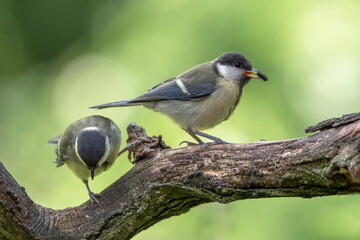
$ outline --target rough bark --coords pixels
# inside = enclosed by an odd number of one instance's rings
[[[212,202],[226,203],[242,199],[278,197],[301,197],[308,198],[318,196],[358,193],[360,189],[360,113],[326,121],[309,130],[324,130],[308,137],[278,141],[264,141],[242,144],[215,145],[207,147],[193,146],[169,150],[159,137],[147,137],[144,130],[132,123],[128,128],[129,137],[128,141],[132,146],[135,165],[131,170],[102,192],[101,207],[94,206],[88,201],[77,207],[60,210],[54,210],[36,204],[27,195],[24,188],[19,185],[0,163],[0,239],[129,239],[139,232],[168,217],[185,213],[191,208],[203,203]]]

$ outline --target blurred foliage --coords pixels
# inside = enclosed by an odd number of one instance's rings
[[[114,1],[78,0],[68,1],[0,0],[0,159],[35,202],[56,209],[78,205],[89,199],[85,187],[66,167],[56,168],[52,161],[55,157],[52,146],[46,145],[47,140],[60,133],[72,122],[84,116],[99,114],[112,118],[119,126],[126,137],[126,125],[133,120],[144,127],[149,135],[162,134],[169,145],[177,148],[179,141],[191,139],[180,128],[163,116],[140,107],[93,111],[86,107],[107,102],[135,97],[158,83],[176,75],[202,62],[211,60],[228,51],[244,52],[254,65],[269,76],[268,83],[254,80],[248,85],[237,109],[230,119],[208,132],[231,142],[249,142],[261,139],[274,140],[304,136],[304,128],[327,118],[358,111],[360,106],[360,4],[359,0],[329,1],[242,0],[204,1]],[[134,239],[265,239],[360,239],[360,213],[358,209],[359,195],[315,198],[310,200],[298,199],[271,199],[239,201],[226,205],[208,204],[192,209],[189,213],[166,220],[137,235]],[[95,192],[100,192],[132,167],[123,155],[111,169],[89,184]]]

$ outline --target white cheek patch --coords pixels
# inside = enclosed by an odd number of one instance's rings
[[[176,79],[175,81],[177,85],[181,90],[184,94],[185,93],[189,95],[189,93],[186,88],[186,87],[181,80],[182,79]]]
[[[228,80],[233,81],[239,81],[240,77],[243,72],[243,70],[239,69],[236,68],[228,65],[223,65],[219,63],[217,63],[216,67],[221,76],[222,76]]]
[[[77,157],[80,161],[83,165],[84,163],[85,168],[86,167],[86,163],[83,161],[78,152],[78,137],[76,137],[75,144],[75,152],[77,156]]]

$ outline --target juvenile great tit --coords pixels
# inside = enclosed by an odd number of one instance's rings
[[[198,136],[204,137],[212,140],[216,143],[227,143],[221,139],[199,131],[199,130],[211,128],[222,122],[230,117],[239,102],[244,86],[248,83],[251,78],[261,79],[267,82],[267,77],[257,69],[254,69],[249,61],[242,53],[230,52],[223,54],[212,61],[201,64],[189,70],[154,87],[144,94],[134,99],[108,103],[91,107],[90,108],[102,109],[103,108],[142,105],[147,108],[166,115],[178,124],[200,144],[205,144]],[[189,144],[191,142],[183,141]]]
[[[55,152],[57,157],[54,161],[57,165],[55,166],[59,167],[66,164],[74,174],[82,180],[86,186],[90,197],[91,202],[95,201],[97,204],[101,205],[96,196],[90,189],[88,183],[88,178],[94,179],[95,176],[110,168],[116,159],[121,143],[121,132],[115,123],[109,119],[101,116],[95,115],[83,118],[69,125],[63,134],[52,139],[48,143],[57,145]]]

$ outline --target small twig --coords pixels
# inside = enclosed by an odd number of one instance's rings
[[[131,122],[127,128],[128,137],[127,141],[126,141],[128,145],[123,149],[119,152],[118,156],[119,156],[126,151],[128,151],[128,158],[130,162],[134,164],[140,160],[146,157],[165,149],[170,149],[170,147],[165,144],[162,140],[162,135],[151,137],[147,136],[145,129],[133,122]],[[133,159],[132,161],[131,152],[133,155]]]
[[[342,117],[338,118],[333,118],[326,120],[323,121],[313,126],[310,126],[305,129],[306,134],[307,133],[310,133],[318,131],[320,131],[331,128],[336,127],[360,120],[360,112],[356,113],[344,115]]]

